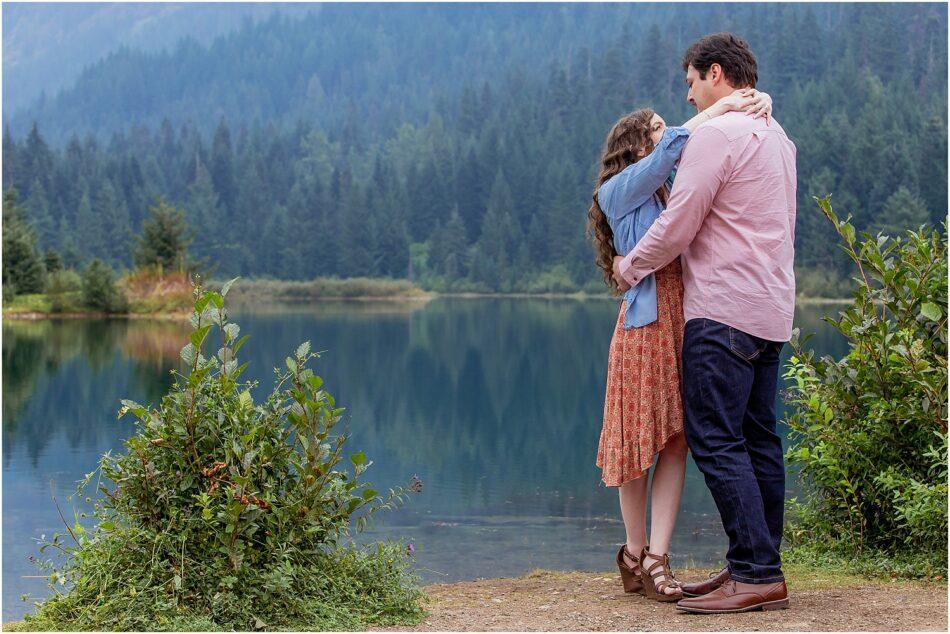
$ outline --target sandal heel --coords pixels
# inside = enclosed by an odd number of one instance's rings
[[[630,573],[621,572],[621,578],[624,590],[627,593],[636,593],[643,594],[644,590],[644,586],[642,582]]]
[[[629,567],[624,560],[623,556],[626,550],[626,545],[623,545],[617,555],[617,563],[620,573],[623,588],[626,593],[636,593],[643,594],[644,590],[644,585],[640,576]],[[627,551],[627,556],[639,565],[639,561],[637,557],[633,556]]]

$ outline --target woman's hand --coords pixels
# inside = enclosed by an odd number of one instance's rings
[[[739,91],[745,93],[745,97],[750,101],[741,109],[746,112],[751,114],[755,117],[764,116],[767,121],[772,111],[772,101],[771,96],[767,93],[758,91],[754,89],[743,89]]]
[[[623,260],[623,256],[615,255],[613,261],[613,277],[618,286],[620,292],[626,292],[631,286],[621,274],[619,266]]]

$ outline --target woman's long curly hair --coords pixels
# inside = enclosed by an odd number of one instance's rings
[[[617,295],[621,291],[613,277],[613,259],[617,254],[614,244],[612,231],[605,215],[599,204],[598,195],[599,188],[608,180],[638,160],[638,150],[642,149],[645,156],[654,150],[654,146],[651,135],[651,122],[655,113],[652,109],[644,108],[625,115],[613,125],[607,137],[601,161],[601,167],[592,197],[592,204],[588,212],[587,235],[592,238],[596,252],[596,262],[598,267],[602,269],[605,283]],[[665,207],[669,193],[664,184],[656,193]]]

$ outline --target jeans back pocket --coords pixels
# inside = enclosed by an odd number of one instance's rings
[[[735,354],[748,361],[752,361],[762,353],[769,344],[769,341],[749,334],[730,326],[729,329],[729,342],[731,351]]]

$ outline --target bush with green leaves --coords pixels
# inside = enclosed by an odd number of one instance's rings
[[[64,311],[72,305],[72,296],[82,291],[83,285],[83,279],[77,272],[71,269],[64,269],[60,268],[52,270],[47,277],[46,293],[50,301],[50,312],[56,313]]]
[[[82,280],[82,299],[84,304],[91,309],[111,313],[119,313],[128,311],[128,301],[121,289],[116,285],[113,270],[106,264],[95,257],[87,266],[83,273]]]
[[[794,436],[787,458],[802,469],[804,501],[793,501],[793,543],[819,545],[849,556],[880,555],[929,562],[930,571],[945,569],[947,561],[947,284],[948,280],[946,231],[923,227],[897,237],[863,234],[858,238],[849,218],[839,220],[828,197],[817,200],[825,216],[833,223],[858,272],[852,305],[829,322],[849,340],[849,351],[842,359],[818,358],[793,336],[794,356],[790,359],[786,376],[791,382],[787,400],[794,406],[788,421]]]
[[[107,482],[99,487],[102,496],[94,505],[95,527],[86,529],[77,521],[66,536],[56,535],[42,547],[64,550],[69,559],[61,569],[46,560],[51,588],[68,587],[45,601],[24,625],[32,629],[178,630],[237,629],[359,629],[367,624],[406,623],[421,619],[420,596],[404,544],[384,543],[362,548],[351,544],[351,523],[359,531],[373,512],[393,507],[419,486],[418,480],[383,496],[360,479],[370,463],[361,451],[344,457],[346,434],[333,434],[344,413],[308,364],[320,356],[304,341],[276,372],[274,388],[264,402],[256,403],[251,391],[258,383],[239,380],[248,363],[239,364],[237,353],[248,339],[230,319],[223,302],[234,279],[219,292],[196,289],[190,340],[180,353],[188,372],[174,372],[175,383],[156,408],[125,400],[118,416],[133,415],[138,429],[126,442],[127,452],[103,456],[98,467],[78,487],[81,496],[98,472]]]

